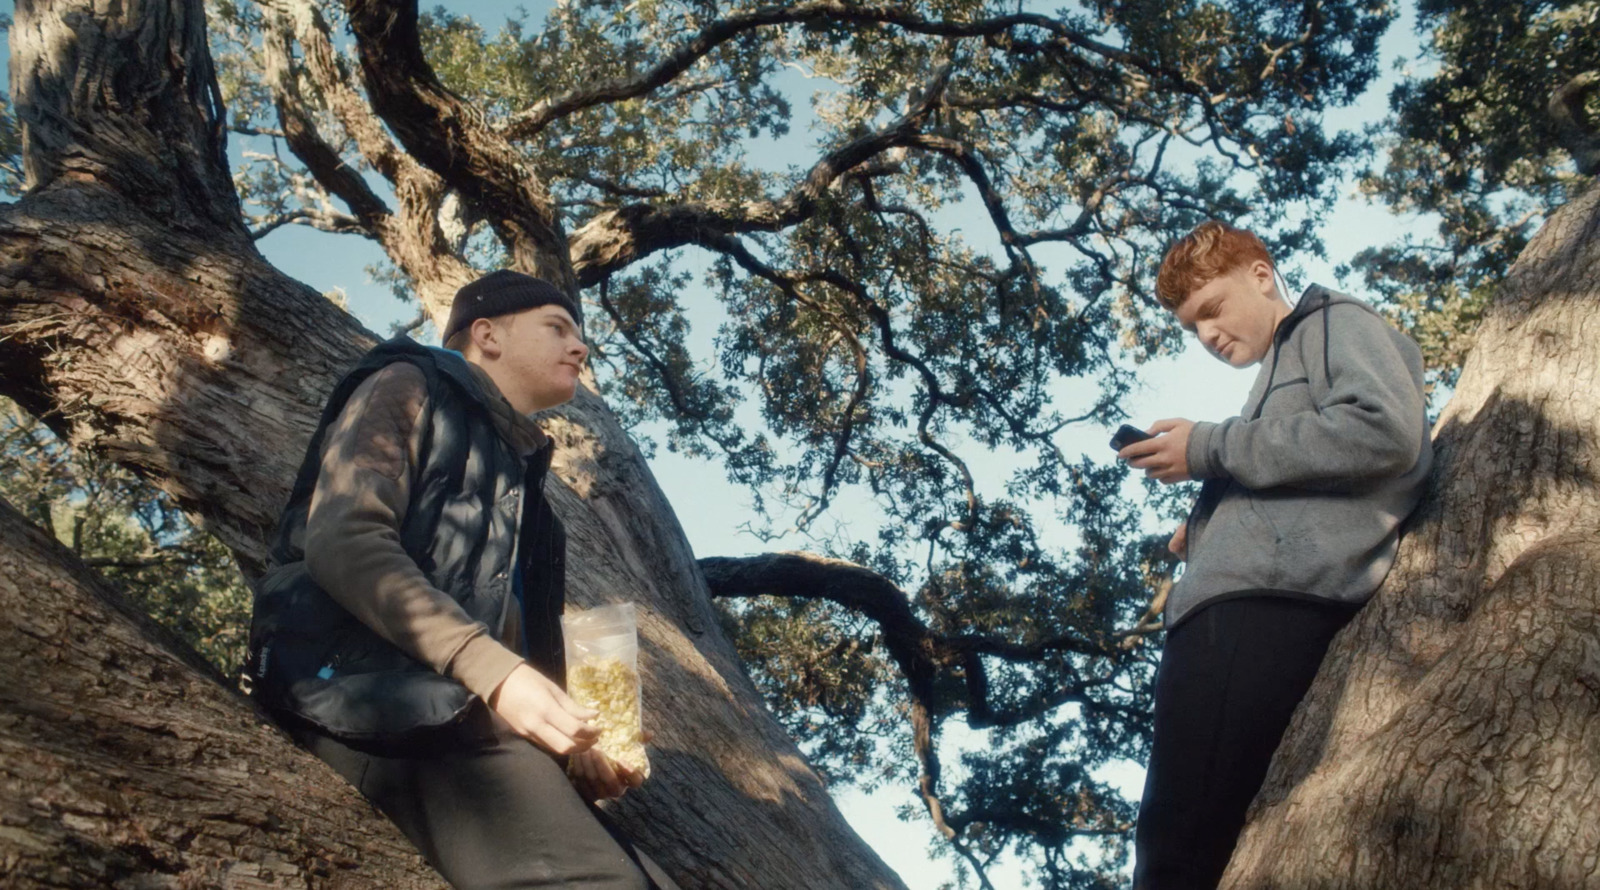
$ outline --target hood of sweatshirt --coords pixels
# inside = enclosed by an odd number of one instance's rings
[[[1407,337],[1361,301],[1319,286],[1311,286],[1274,332],[1273,343],[1239,415],[1214,422],[1198,421],[1190,431],[1186,459],[1192,475],[1204,483],[1188,525],[1189,554],[1184,572],[1167,601],[1169,628],[1206,603],[1234,596],[1269,594],[1359,604],[1372,594],[1392,564],[1401,524],[1417,504],[1431,461],[1419,348]]]

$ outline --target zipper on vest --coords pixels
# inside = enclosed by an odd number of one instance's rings
[[[520,565],[523,521],[526,505],[521,488],[514,487],[501,498],[512,500],[512,538],[507,567],[496,574],[496,579],[503,582],[504,588],[501,592],[501,605],[495,626],[496,638],[504,641],[510,601],[518,595],[519,581],[525,583],[524,573],[518,571]],[[526,638],[525,621],[524,628],[519,629],[518,636]]]

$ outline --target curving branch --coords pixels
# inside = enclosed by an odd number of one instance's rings
[[[256,127],[240,126],[229,125],[228,131],[239,135],[251,137],[284,138],[286,134],[279,130]]]
[[[493,228],[510,255],[514,267],[546,279],[576,295],[577,285],[557,209],[544,182],[530,170],[517,148],[487,123],[481,111],[443,86],[423,56],[416,0],[346,0],[345,4],[371,106],[408,153],[442,180],[447,190],[457,191]]]
[[[987,672],[981,656],[988,655],[1015,661],[1035,660],[1055,651],[1114,657],[1117,648],[1067,634],[1020,645],[994,635],[947,635],[936,633],[914,613],[909,595],[885,576],[854,563],[803,552],[780,552],[740,558],[714,557],[697,560],[713,597],[742,598],[766,595],[794,599],[825,599],[876,622],[888,653],[907,680],[914,749],[920,766],[920,792],[934,822],[945,837],[957,844],[964,827],[983,820],[970,813],[946,813],[938,791],[942,768],[934,742],[939,722],[949,707],[935,696],[936,681],[958,668],[966,679],[968,723],[975,727],[1017,725],[1072,701],[1091,711],[1118,711],[1122,709],[1093,700],[1088,693],[1111,682],[1109,678],[1081,679],[1035,695],[1022,706],[1002,712],[994,710],[989,699]],[[1105,830],[1100,826],[1084,829],[1089,833]]]
[[[692,244],[711,247],[722,237],[734,234],[778,231],[811,218],[820,199],[842,176],[886,151],[905,144],[937,108],[950,75],[950,64],[939,67],[915,103],[901,117],[881,128],[850,141],[824,154],[789,192],[779,199],[735,205],[691,202],[665,205],[633,204],[599,214],[571,235],[570,254],[579,285],[585,287],[655,252]]]
[[[986,806],[964,811],[959,822],[963,826],[980,823],[1008,828],[1016,832],[1035,836],[1052,846],[1064,845],[1074,838],[1088,837],[1123,836],[1132,828],[1132,824],[1113,824],[1063,823],[1054,819],[1046,819],[1018,812],[1014,809]]]
[[[286,144],[315,180],[330,193],[344,202],[364,231],[376,236],[380,227],[390,215],[390,210],[355,168],[346,163],[339,150],[323,138],[299,88],[297,75],[292,63],[294,35],[285,16],[268,15],[267,32],[264,36],[265,72]],[[311,213],[280,216],[278,225],[302,218],[311,218]],[[315,34],[304,33],[303,42],[315,43]],[[258,238],[277,225],[255,234]]]
[[[545,99],[510,119],[502,130],[507,139],[527,140],[555,121],[587,108],[640,97],[666,85],[723,44],[762,27],[831,21],[845,23],[890,25],[910,33],[950,38],[995,37],[1024,27],[1046,31],[1062,44],[1121,65],[1135,66],[1154,73],[1148,63],[1127,52],[1094,40],[1057,20],[1039,14],[1013,14],[964,22],[933,20],[898,6],[858,5],[837,0],[814,0],[786,5],[768,5],[710,23],[648,69],[632,77],[615,78]]]
[[[939,455],[956,468],[962,477],[967,509],[965,523],[950,523],[959,530],[975,528],[977,521],[979,505],[974,478],[967,464],[947,446],[935,439],[929,428],[934,414],[940,405],[961,406],[962,400],[948,394],[927,361],[896,344],[891,319],[887,310],[873,298],[860,283],[840,273],[832,270],[805,276],[809,279],[825,282],[855,297],[878,329],[885,353],[895,360],[912,367],[922,379],[929,397],[918,417],[918,436],[923,445]]]
[[[1009,256],[1029,270],[1033,267],[1026,248],[1044,241],[1068,241],[1086,236],[1107,193],[1103,187],[1087,200],[1078,218],[1064,228],[1018,233],[989,175],[971,147],[952,138],[922,133],[922,124],[937,107],[946,104],[950,65],[945,65],[902,118],[839,147],[820,158],[805,178],[782,198],[736,205],[689,202],[670,204],[637,203],[602,212],[571,235],[571,260],[580,287],[589,287],[611,273],[656,252],[692,244],[708,247],[721,235],[778,231],[809,219],[820,196],[841,176],[850,173],[877,175],[897,170],[901,157],[873,166],[887,152],[918,148],[944,154],[959,164],[978,190]],[[1071,52],[1074,64],[1091,68],[1100,84],[1124,82],[1126,95],[1118,97],[1091,85],[1079,86],[1079,100],[1119,106],[1128,116],[1196,144],[1201,142],[1174,124],[1141,114],[1128,96],[1148,92],[1157,78],[1164,89],[1196,97],[1211,140],[1238,165],[1248,167],[1254,163],[1226,150],[1233,133],[1217,110],[1227,96],[1216,96],[1178,72],[1164,70],[1134,55],[1097,42],[1048,17],[1024,14],[967,22],[939,22],[883,7],[848,7],[830,0],[781,8],[768,7],[711,25],[686,46],[702,47],[708,33],[729,35],[765,25],[822,19],[895,25],[911,32],[950,37],[993,37],[1023,27],[1042,29],[1054,36],[1052,42],[1040,43],[1007,38],[1007,45],[1019,52]],[[622,87],[616,83],[550,100],[550,105],[577,102],[580,94],[593,105]],[[645,92],[673,64],[666,63],[628,83],[627,90]],[[1046,109],[1070,108],[1045,97],[1019,93],[1009,98]],[[963,96],[959,104],[972,109],[980,100]],[[1086,62],[1081,53],[1089,51],[1099,66]],[[682,48],[671,57],[678,59],[688,49]],[[532,110],[527,118],[549,112]]]
[[[958,833],[947,824],[938,788],[942,769],[935,742],[940,717],[933,684],[940,671],[931,646],[933,633],[911,610],[909,598],[898,587],[878,573],[849,562],[798,552],[788,552],[741,558],[714,557],[697,560],[712,597],[730,598],[769,595],[790,598],[824,598],[864,615],[878,624],[888,651],[906,678],[910,703],[909,715],[913,745],[920,767],[919,792],[936,827],[948,839],[954,840]]]
[[[384,178],[396,186],[416,165],[385,132],[382,121],[374,114],[357,86],[338,63],[331,27],[314,0],[258,0],[268,13],[266,21],[269,32],[296,43],[302,48],[304,70],[336,119],[354,142],[365,160]]]
[[[380,244],[390,259],[415,283],[419,300],[436,321],[442,321],[455,291],[478,273],[460,257],[458,242],[440,222],[449,217],[450,196],[442,180],[396,145],[338,61],[329,24],[313,0],[263,0],[267,32],[265,39],[268,78],[287,143],[318,184],[347,205],[360,226],[359,231]],[[362,159],[392,185],[396,203],[393,209],[372,189],[359,168],[319,134],[310,103],[298,87],[300,76],[307,77],[333,117],[354,144]],[[351,231],[342,218],[316,214],[300,216],[309,224],[325,229],[330,218],[342,226],[330,230]],[[300,64],[296,66],[293,50],[297,43],[302,51]]]
[[[951,526],[958,530],[976,527],[979,505],[974,477],[965,462],[949,448],[932,436],[929,426],[939,406],[964,407],[968,399],[948,393],[928,362],[898,345],[888,313],[859,282],[837,271],[793,275],[775,269],[759,260],[736,237],[718,236],[704,245],[723,254],[752,274],[775,285],[792,299],[824,315],[829,314],[821,305],[805,297],[798,285],[809,283],[824,283],[852,295],[863,307],[878,329],[884,350],[889,357],[912,368],[924,382],[929,398],[919,415],[918,432],[919,441],[953,466],[962,477],[967,506],[965,521],[939,526],[932,534]],[[1051,437],[1065,426],[1090,420],[1098,414],[1094,411],[1062,420],[1045,429],[1030,429],[1026,422],[1006,409],[1001,398],[989,389],[978,387],[971,394],[984,400],[1020,439],[1038,443],[1051,450],[1065,464],[1066,458]],[[831,480],[839,462],[849,454],[848,445],[858,396],[848,408],[847,425],[837,438],[834,458],[829,465],[822,497],[825,502],[831,487]],[[858,376],[858,391],[867,384],[866,378]],[[859,341],[850,333],[851,340],[859,347]]]
[[[838,472],[845,458],[862,462],[851,447],[860,407],[865,401],[872,382],[868,358],[864,345],[849,324],[835,312],[804,294],[799,287],[801,280],[773,268],[760,260],[736,237],[724,235],[712,240],[707,246],[728,257],[751,274],[772,284],[792,300],[825,318],[834,331],[849,344],[855,361],[856,385],[843,412],[844,421],[834,436],[834,449],[824,473],[820,492],[800,514],[793,527],[797,530],[804,530],[828,507],[837,484]]]
[[[838,473],[844,461],[851,453],[850,444],[853,437],[860,407],[866,400],[872,381],[866,349],[854,332],[844,326],[837,326],[840,336],[849,345],[854,363],[856,384],[843,411],[843,421],[834,437],[834,448],[823,473],[820,493],[808,509],[804,511],[796,521],[796,528],[804,529],[830,506],[833,493],[838,483]]]
[[[415,0],[345,0],[373,106],[406,149],[463,196],[492,224],[518,266],[577,290],[655,252],[691,244],[706,246],[719,235],[779,230],[809,218],[820,195],[842,175],[896,145],[917,128],[944,88],[945,69],[919,106],[893,125],[842,146],[820,160],[803,182],[779,199],[734,205],[686,202],[659,206],[643,203],[603,211],[566,240],[546,183],[526,167],[513,141],[530,138],[553,121],[586,108],[645,95],[668,85],[725,43],[762,27],[822,22],[888,26],[906,33],[951,39],[980,38],[1010,53],[1052,53],[1094,83],[1119,95],[1115,105],[1137,112],[1138,96],[1159,91],[1195,97],[1212,140],[1240,167],[1256,163],[1221,144],[1236,138],[1219,110],[1233,95],[1212,90],[1189,74],[1097,40],[1056,18],[1026,12],[964,21],[935,20],[901,7],[822,0],[764,6],[709,23],[639,74],[580,87],[545,99],[496,130],[477,110],[440,84],[421,53]],[[1009,253],[1024,255],[1027,244],[1071,237],[1075,229],[1006,237],[1003,207],[988,201]],[[1279,49],[1279,55],[1307,39],[1303,33]],[[1257,74],[1271,77],[1275,64]]]
[[[1008,255],[1015,261],[1019,255],[1020,238],[1010,219],[1003,200],[974,148],[967,143],[949,137],[929,134],[919,134],[910,140],[910,146],[933,152],[947,157],[959,166],[976,189]],[[1032,264],[1024,260],[1025,264],[1031,268]]]
[[[367,234],[367,230],[361,219],[345,214],[306,207],[285,213],[263,218],[252,218],[255,227],[250,230],[252,240],[259,240],[284,225],[301,224],[332,233]]]
[[[632,186],[614,181],[589,173],[564,169],[558,176],[581,182],[611,196],[644,199],[664,199],[670,197],[667,191],[657,188]]]
[[[951,464],[962,477],[967,509],[966,521],[939,525],[930,535],[935,538],[944,528],[966,529],[975,527],[979,505],[974,478],[966,462],[933,436],[929,428],[933,415],[940,405],[960,406],[961,401],[948,395],[940,381],[926,361],[900,347],[895,341],[891,320],[888,313],[859,282],[837,271],[827,271],[793,275],[773,268],[754,256],[744,244],[732,236],[718,235],[708,240],[705,246],[724,254],[752,274],[770,282],[792,299],[825,316],[833,315],[820,304],[806,297],[799,285],[823,283],[849,294],[861,304],[878,329],[885,352],[889,357],[914,369],[924,382],[929,398],[919,415],[918,436],[923,445]],[[838,448],[844,451],[848,439],[840,438]]]
[[[581,110],[643,96],[669,83],[720,46],[742,35],[762,27],[811,21],[824,17],[841,5],[831,0],[783,6],[767,6],[719,20],[707,26],[647,70],[633,77],[617,78],[571,90],[542,100],[527,110],[512,117],[501,130],[508,139],[529,140],[551,123]]]
[[[1078,636],[1066,634],[1042,638],[1026,644],[1015,643],[1000,635],[992,634],[972,634],[950,637],[941,637],[940,650],[954,653],[984,655],[1015,663],[1035,662],[1049,654],[1063,652],[1087,655],[1104,655],[1107,648],[1099,642]]]
[[[636,325],[629,325],[610,296],[608,281],[602,281],[598,302],[626,343],[641,357],[659,380],[678,415],[692,419],[701,425],[702,430],[717,446],[730,455],[735,455],[743,449],[739,434],[711,428],[715,420],[705,409],[692,403],[694,393],[686,391],[685,387],[694,385],[692,380],[682,380],[665,359],[659,355]]]
[[[1292,51],[1309,45],[1321,30],[1324,19],[1322,4],[1316,0],[1304,3],[1302,8],[1305,16],[1305,26],[1300,33],[1293,38],[1275,47],[1261,46],[1267,54],[1267,59],[1262,71],[1257,75],[1259,79],[1266,80],[1276,72],[1281,61]]]

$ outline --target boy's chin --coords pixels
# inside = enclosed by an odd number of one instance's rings
[[[1262,344],[1254,348],[1246,341],[1236,341],[1230,345],[1227,356],[1223,359],[1233,367],[1241,369],[1251,367],[1260,363],[1265,357],[1270,348],[1270,343]]]
[[[562,386],[558,385],[543,393],[535,401],[535,407],[526,413],[531,415],[558,407],[569,402],[576,396],[578,383],[574,380],[570,386]]]
[[[1217,360],[1235,369],[1242,369],[1250,367],[1259,363],[1262,358],[1243,350],[1233,349],[1226,354],[1220,353],[1211,353]]]
[[[1230,359],[1226,360],[1229,365],[1237,369],[1245,369],[1256,365],[1260,363],[1262,357],[1248,354],[1244,354],[1237,360]]]

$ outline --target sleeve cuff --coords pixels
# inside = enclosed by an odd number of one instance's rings
[[[461,683],[480,698],[487,702],[495,690],[516,667],[524,663],[521,657],[491,636],[484,634],[471,639],[451,661],[448,672],[451,677]]]
[[[1212,440],[1220,425],[1210,422],[1196,422],[1190,432],[1185,457],[1189,470],[1189,475],[1195,479],[1207,479],[1225,475],[1221,466],[1212,459]]]

